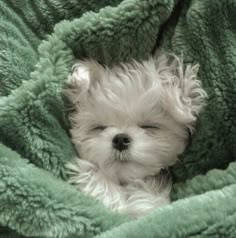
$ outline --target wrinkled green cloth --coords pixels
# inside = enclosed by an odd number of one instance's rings
[[[0,237],[58,237],[67,238],[72,237],[133,238],[154,237],[158,238],[211,237],[236,237],[236,160],[236,0],[126,0],[122,1],[94,0],[0,0],[0,194]],[[191,143],[176,165],[171,169],[174,180],[172,196],[173,204],[158,209],[146,217],[133,221],[124,216],[105,209],[101,203],[82,194],[66,182],[67,178],[64,165],[76,156],[69,134],[67,102],[62,93],[63,86],[71,67],[77,58],[91,57],[109,65],[134,59],[144,59],[154,53],[156,49],[183,55],[186,62],[200,63],[199,77],[209,96],[205,110],[200,116],[195,135]]]

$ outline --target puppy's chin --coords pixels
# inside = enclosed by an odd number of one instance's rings
[[[149,176],[153,176],[159,174],[161,169],[157,168],[154,171],[151,167],[143,166],[142,166],[134,162],[125,162],[127,163],[122,163],[117,170],[117,178],[121,184],[127,184],[133,182],[137,180],[142,180]]]
[[[143,179],[149,176],[158,175],[161,169],[161,168],[154,165],[153,163],[153,166],[145,165],[146,164],[141,164],[135,161],[135,158],[132,158],[130,153],[127,151],[122,153],[118,152],[114,152],[116,156],[113,155],[111,159],[110,157],[105,163],[99,165],[99,169],[101,169],[102,173],[116,183],[123,185],[134,181],[137,180]]]

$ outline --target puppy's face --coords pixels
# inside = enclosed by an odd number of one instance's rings
[[[188,133],[187,128],[191,129],[202,104],[205,93],[200,87],[199,81],[195,78],[197,67],[187,68],[185,73],[179,60],[174,60],[170,64],[165,56],[158,60],[149,60],[141,64],[136,62],[132,64],[107,69],[92,61],[81,62],[75,65],[70,80],[69,96],[75,107],[75,111],[71,117],[72,125],[72,138],[81,158],[95,164],[113,179],[126,183],[132,179],[138,179],[151,175],[158,174],[161,169],[173,164],[177,160],[177,155],[184,151]],[[181,71],[186,74],[181,76]]]

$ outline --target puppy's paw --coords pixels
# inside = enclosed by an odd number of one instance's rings
[[[130,217],[135,218],[146,215],[159,207],[169,204],[170,202],[169,198],[160,194],[159,196],[156,196],[150,193],[148,193],[144,191],[138,190],[130,196],[126,202],[126,204],[123,212],[130,216]]]
[[[140,216],[146,215],[152,211],[153,211],[159,207],[166,205],[170,203],[169,195],[170,191],[170,187],[169,185],[164,188],[161,188],[161,181],[149,181],[139,180],[135,182],[135,183],[127,185],[125,189],[127,197],[127,199],[124,210],[123,212],[130,216],[131,217],[136,218]]]

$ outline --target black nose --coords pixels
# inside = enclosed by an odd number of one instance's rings
[[[124,150],[128,148],[131,142],[131,139],[129,135],[125,134],[118,134],[113,138],[112,143],[113,147],[118,150],[120,151]]]

